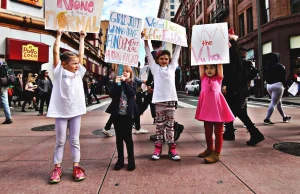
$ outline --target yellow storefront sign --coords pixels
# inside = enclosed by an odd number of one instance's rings
[[[22,58],[23,60],[27,60],[38,61],[38,47],[33,46],[35,45],[29,44],[27,45],[22,45]]]

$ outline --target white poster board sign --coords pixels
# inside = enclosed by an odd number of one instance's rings
[[[79,32],[83,30],[90,33],[99,33],[100,27],[103,4],[104,0],[75,0],[77,1],[69,0],[45,0],[45,29],[52,30],[63,29],[61,30],[72,32]]]
[[[142,19],[120,13],[115,12],[111,11],[108,30],[107,35],[106,43],[105,62],[117,63],[118,64],[128,65],[136,67],[138,66],[139,52],[140,41],[141,37],[142,23]]]
[[[294,83],[289,87],[288,92],[294,96],[298,93],[298,84],[296,82],[292,82]]]
[[[147,40],[158,40],[167,42],[182,46],[187,47],[186,28],[179,25],[170,21],[158,18],[148,17],[146,17],[144,23],[144,30],[143,30],[145,34],[144,39]]]
[[[191,65],[193,66],[197,65],[214,64],[221,64],[230,62],[229,57],[228,34],[228,30],[227,23],[217,23],[213,24],[194,25],[192,29],[191,57]]]

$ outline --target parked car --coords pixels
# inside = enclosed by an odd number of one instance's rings
[[[185,88],[186,93],[188,94],[192,93],[196,95],[199,94],[200,88],[200,80],[192,80],[188,82],[187,81]]]

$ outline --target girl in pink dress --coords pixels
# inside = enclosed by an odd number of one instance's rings
[[[214,163],[219,161],[221,151],[223,142],[223,122],[230,122],[234,120],[234,116],[229,107],[221,91],[221,85],[223,77],[223,67],[221,63],[217,65],[199,65],[199,71],[201,82],[201,92],[199,96],[197,108],[195,118],[200,121],[204,121],[205,134],[207,146],[207,149],[203,152],[199,154],[199,157],[204,159],[206,163]],[[215,135],[215,147],[214,149],[213,142],[213,130]]]

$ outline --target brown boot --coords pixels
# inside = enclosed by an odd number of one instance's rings
[[[213,151],[209,156],[204,158],[205,162],[208,163],[214,163],[219,161],[220,156],[221,155]]]
[[[199,158],[204,158],[209,156],[209,154],[210,156],[213,151],[214,150],[210,150],[206,149],[206,150],[198,155]]]

